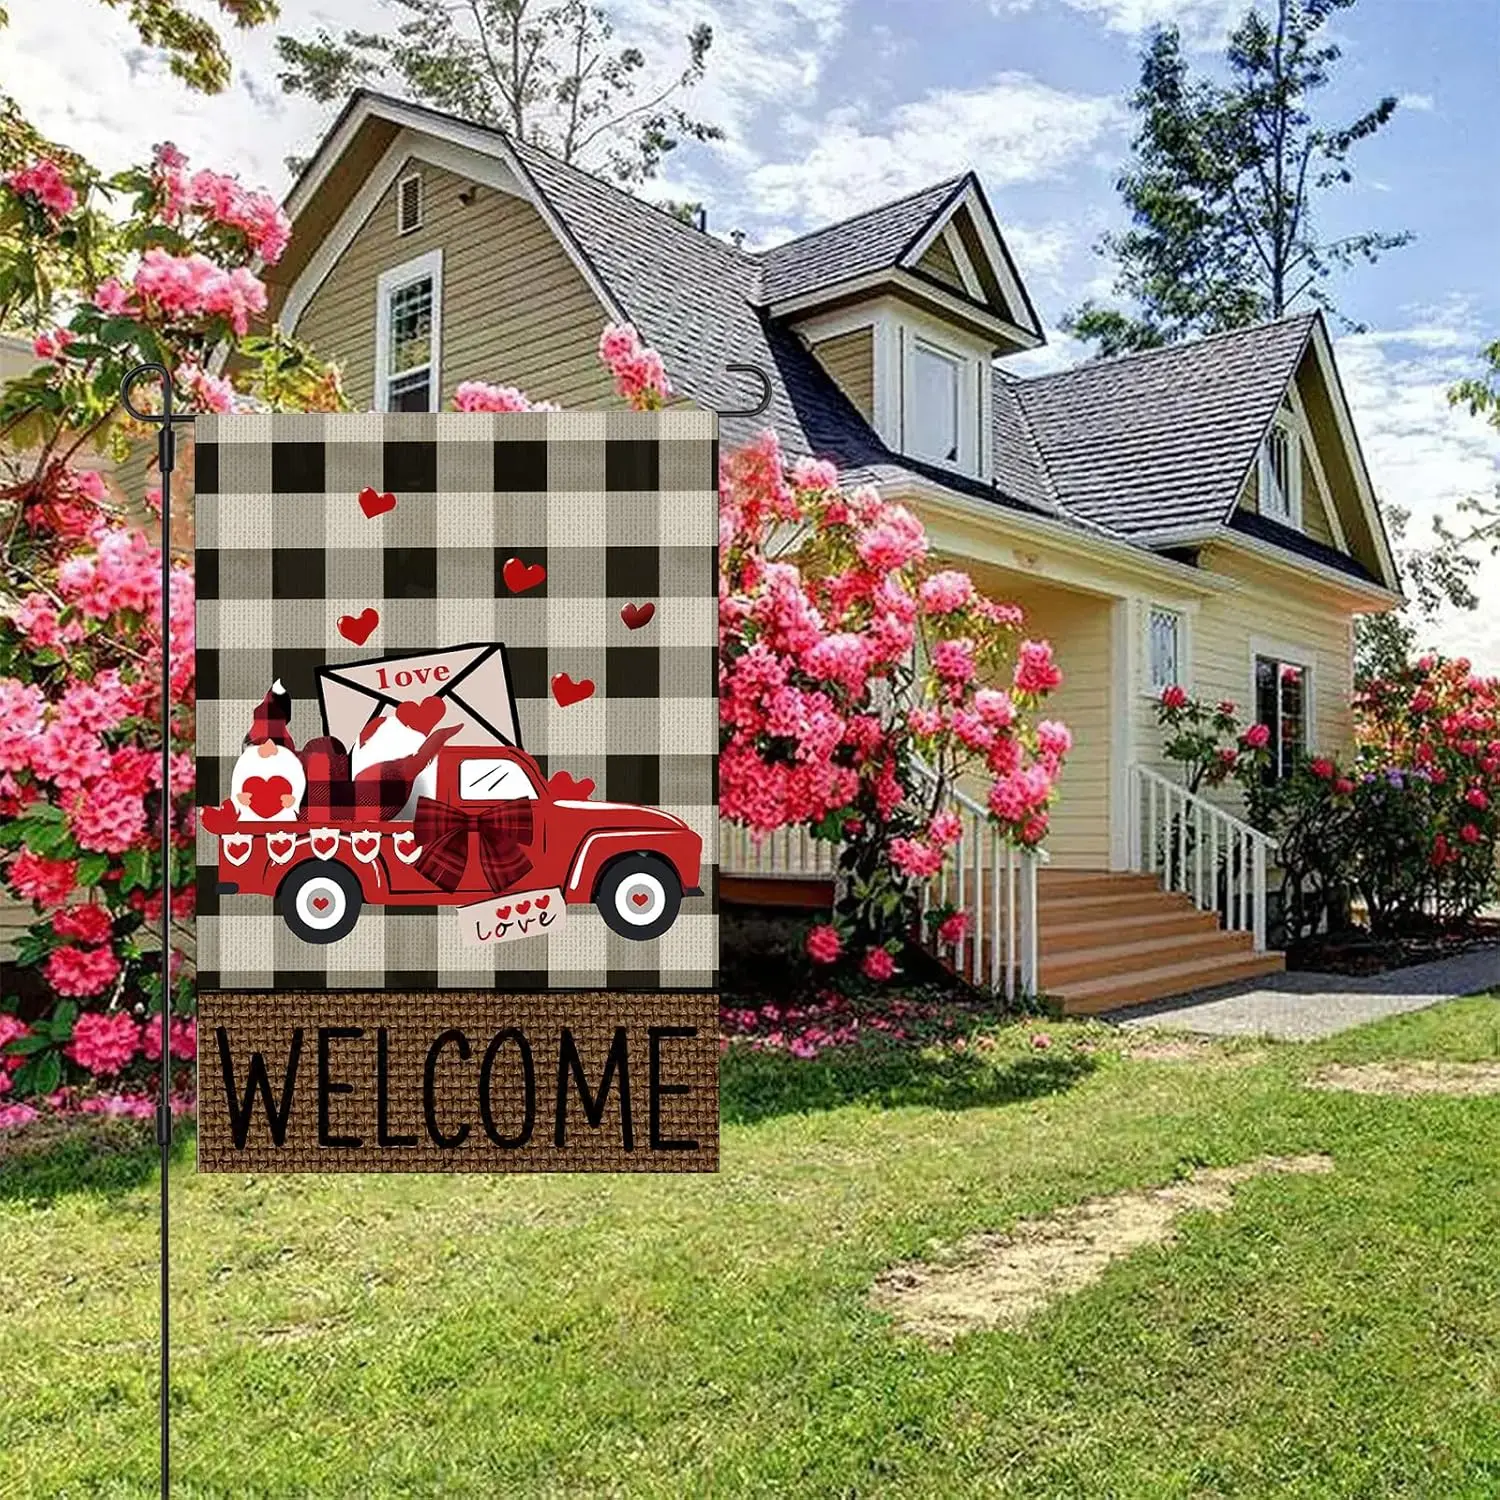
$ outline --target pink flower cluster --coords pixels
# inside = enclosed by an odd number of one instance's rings
[[[207,318],[223,318],[238,336],[246,335],[251,318],[265,311],[267,299],[264,283],[245,266],[226,271],[198,251],[176,256],[155,246],[146,251],[133,279],[133,291],[145,312],[175,323]],[[125,313],[132,311],[128,296],[121,300],[123,289],[112,277],[100,286],[95,301],[102,310]]]
[[[212,223],[239,230],[254,253],[268,265],[277,263],[285,252],[291,236],[291,222],[285,213],[268,193],[246,189],[235,177],[204,170],[188,175],[186,157],[169,142],[157,147],[154,159],[154,173],[163,197],[163,215],[169,224],[179,225],[187,214],[196,214]]]
[[[635,328],[631,324],[611,325],[603,329],[598,348],[599,356],[610,371],[618,393],[635,411],[660,409],[671,395],[671,388],[661,357],[655,349],[643,345]]]
[[[468,381],[459,384],[454,393],[453,408],[462,412],[491,412],[495,413],[545,411],[554,411],[559,409],[555,404],[530,400],[520,389],[512,386],[491,385],[478,381]]]
[[[138,1054],[141,1043],[141,1027],[131,1016],[121,1011],[85,1012],[76,1019],[72,1038],[65,1051],[69,1057],[96,1077],[117,1074]]]
[[[7,185],[19,196],[31,198],[57,220],[71,214],[78,204],[78,195],[57,163],[49,159],[42,159],[10,174],[5,179]]]

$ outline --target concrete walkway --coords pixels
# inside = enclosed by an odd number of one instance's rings
[[[1378,975],[1356,977],[1307,971],[1289,972],[1234,987],[1117,1011],[1104,1018],[1128,1028],[1164,1028],[1209,1035],[1266,1037],[1285,1040],[1306,1040],[1328,1036],[1385,1017],[1427,1007],[1447,1000],[1500,988],[1500,946],[1494,946]]]

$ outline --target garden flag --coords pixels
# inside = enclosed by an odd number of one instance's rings
[[[716,841],[717,436],[713,413],[673,411],[205,416],[195,424],[199,871],[197,958],[204,1045],[200,1097],[223,1102],[222,1132],[206,1119],[203,1141],[243,1171],[252,1138],[269,1141],[255,1167],[632,1166],[635,1144],[669,1140],[667,1166],[701,1165],[716,1132],[704,1104],[704,1068],[715,1071]],[[330,1125],[332,1114],[356,1115],[368,1092],[379,1130]],[[399,1129],[386,1118],[404,1085],[420,1130]],[[608,1111],[618,1117],[609,1161],[593,1160]],[[661,1122],[697,1092],[692,1129]],[[415,1135],[414,1146],[385,1149],[373,1138]],[[509,1123],[473,1115],[476,1096]],[[447,1117],[474,1116],[463,1142]],[[569,1109],[584,1130],[568,1148]],[[552,1090],[540,1125],[539,1078]],[[697,1085],[668,1075],[686,1063]]]

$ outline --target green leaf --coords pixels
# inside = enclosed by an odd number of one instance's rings
[[[148,889],[152,878],[152,859],[147,851],[139,849],[126,850],[122,863],[122,877],[120,883],[120,891],[125,894],[135,889]]]
[[[22,1056],[38,1053],[52,1046],[50,1038],[35,1031],[10,1042],[5,1050],[7,1054]]]
[[[83,856],[78,863],[77,882],[80,888],[87,888],[95,886],[101,882],[109,867],[108,855],[92,853]]]

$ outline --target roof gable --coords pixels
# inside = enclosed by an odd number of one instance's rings
[[[804,312],[889,286],[909,295],[932,297],[952,314],[991,323],[1006,348],[1036,347],[1045,341],[1040,320],[1020,278],[978,178],[970,171],[761,252],[760,301],[774,313]]]
[[[1226,523],[1267,427],[1297,366],[1315,320],[1307,316],[1139,354],[1087,363],[1060,373],[1014,382],[1014,394],[1039,447],[1053,491],[1063,508],[1145,542],[1195,527]]]

